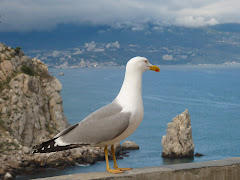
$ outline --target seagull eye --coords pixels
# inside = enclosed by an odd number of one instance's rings
[[[148,60],[143,61],[146,63],[148,63]]]

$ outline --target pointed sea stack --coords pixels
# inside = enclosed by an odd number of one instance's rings
[[[193,157],[194,155],[194,146],[192,137],[192,133],[191,122],[188,110],[186,109],[184,112],[174,118],[173,121],[167,124],[167,135],[164,135],[161,142],[163,147],[162,157],[174,158]]]

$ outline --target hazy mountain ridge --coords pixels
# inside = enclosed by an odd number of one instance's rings
[[[149,25],[145,31],[133,31],[129,29],[110,29],[106,26],[98,27],[79,27],[64,25],[59,26],[58,30],[51,32],[34,32],[22,34],[20,38],[27,37],[23,48],[27,54],[33,58],[36,57],[41,59],[49,65],[60,67],[76,66],[85,67],[97,67],[117,65],[124,65],[130,58],[138,55],[147,57],[155,64],[218,64],[235,61],[240,63],[240,54],[239,50],[240,44],[240,24],[222,24],[224,25],[211,26],[200,28],[189,28],[173,26],[160,28]],[[23,41],[15,38],[15,43]],[[38,37],[45,37],[44,40]],[[6,41],[10,38],[5,37]]]

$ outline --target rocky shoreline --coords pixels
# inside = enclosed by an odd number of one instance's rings
[[[57,168],[61,169],[79,164],[93,164],[98,161],[104,161],[105,159],[103,148],[97,147],[90,147],[82,146],[84,147],[69,150],[51,153],[36,154],[32,154],[29,148],[23,146],[23,150],[13,151],[6,154],[0,154],[0,165],[1,163],[0,172],[0,179],[14,179],[18,175],[32,174],[38,171],[43,171],[47,168]],[[140,149],[136,143],[129,141],[125,141],[122,145],[118,144],[115,144],[116,154],[117,158],[121,160],[124,156],[128,156],[126,150]],[[109,149],[109,159],[112,159],[111,154]]]

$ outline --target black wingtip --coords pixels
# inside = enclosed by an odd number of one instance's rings
[[[76,124],[74,125],[69,127],[65,129],[58,134],[52,139],[48,141],[41,143],[43,144],[33,146],[32,150],[33,149],[34,149],[32,153],[45,153],[59,151],[75,148],[83,145],[69,144],[71,145],[62,146],[58,146],[55,141],[55,140],[61,136],[62,136],[68,133],[78,126],[78,124]]]
[[[66,150],[75,148],[80,147],[86,145],[90,145],[88,144],[71,144],[64,146],[58,146],[55,141],[56,138],[53,139],[46,142],[43,142],[42,144],[34,146],[33,149],[35,149],[31,152],[34,154],[35,153],[48,153],[53,152]]]
[[[35,150],[31,152],[33,154],[38,153],[38,150]]]

